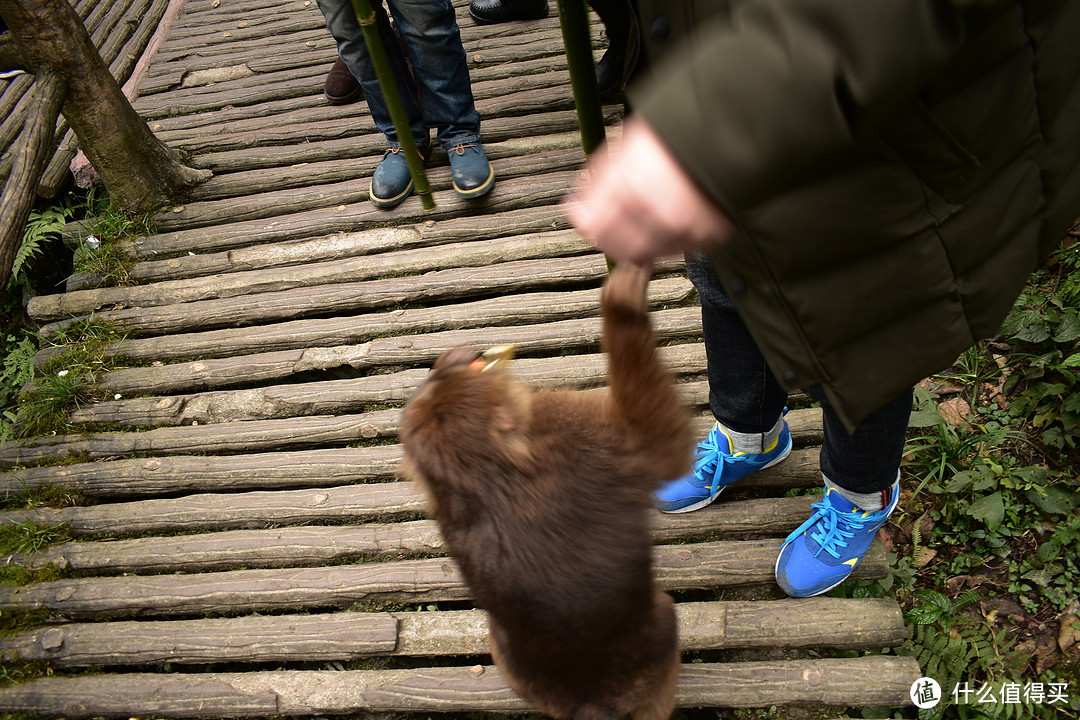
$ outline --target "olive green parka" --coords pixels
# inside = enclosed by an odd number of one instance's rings
[[[717,272],[778,379],[789,388],[821,384],[848,428],[925,377],[948,366],[974,341],[994,335],[1029,275],[1080,215],[1080,0],[1013,2],[986,0],[704,0],[693,2],[643,0],[638,3],[649,71],[628,90],[631,106],[652,125],[708,195],[733,218],[738,231],[713,257]]]

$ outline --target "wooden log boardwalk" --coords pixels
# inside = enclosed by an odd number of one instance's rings
[[[173,0],[174,18],[139,76],[136,108],[162,139],[214,174],[188,202],[158,212],[155,234],[127,241],[129,285],[112,286],[90,273],[73,275],[62,293],[35,298],[28,309],[49,343],[35,361],[56,369],[75,330],[91,322],[111,328],[92,400],[70,412],[67,431],[0,444],[1,525],[61,531],[63,540],[6,559],[32,573],[30,582],[0,586],[0,614],[21,622],[0,640],[4,668],[37,667],[31,678],[0,686],[0,712],[56,717],[315,717],[333,715],[529,712],[531,706],[508,689],[488,654],[484,623],[415,488],[397,476],[399,411],[439,353],[457,345],[518,344],[513,373],[535,386],[599,388],[605,383],[597,311],[606,262],[571,229],[558,207],[584,163],[557,18],[480,28],[456,2],[486,146],[498,179],[489,197],[467,203],[452,193],[446,155],[438,150],[428,170],[438,208],[425,213],[415,197],[393,210],[377,210],[367,200],[368,179],[385,145],[361,102],[333,107],[323,97],[323,80],[337,54],[314,0]],[[819,486],[820,412],[794,398],[789,420],[797,447],[789,460],[699,513],[654,518],[658,582],[676,597],[685,662],[677,696],[681,708],[901,706],[920,671],[915,660],[881,652],[905,640],[900,606],[888,599],[787,599],[773,582],[773,562],[781,539],[806,518],[815,497],[789,491]],[[659,264],[649,295],[663,355],[703,433],[708,429],[705,360],[697,299],[677,260]],[[877,542],[856,576],[875,579],[888,573],[884,548]],[[609,105],[604,120],[616,133],[622,106]],[[597,54],[606,42],[593,17]]]

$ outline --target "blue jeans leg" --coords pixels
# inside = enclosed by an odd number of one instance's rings
[[[709,259],[700,253],[687,257],[687,273],[701,299],[703,332],[707,358],[710,408],[719,423],[737,432],[763,433],[771,429],[781,415],[788,395],[776,379],[719,280]],[[806,391],[823,405],[824,440],[820,456],[821,471],[835,484],[857,493],[871,493],[886,489],[895,482],[901,459],[912,402],[912,392],[907,391],[862,421],[853,434],[849,434],[818,386]]]
[[[317,0],[320,9],[324,16],[328,29],[336,42],[339,56],[362,86],[371,116],[378,129],[386,136],[389,146],[401,146],[395,127],[391,119],[359,24],[350,0]],[[427,132],[419,104],[419,91],[409,71],[405,56],[391,29],[387,15],[380,3],[374,3],[378,26],[414,138],[419,147],[426,142]]]
[[[426,127],[436,128],[438,142],[447,150],[459,144],[479,142],[481,117],[475,107],[466,55],[461,39],[452,0],[388,0],[390,9],[414,68],[419,86],[419,101]]]
[[[453,5],[449,0],[388,0],[388,5],[405,47],[404,52],[390,33],[388,22],[380,21],[379,26],[415,140],[421,146],[428,138],[428,128],[437,128],[439,142],[446,147],[479,140],[480,117],[475,107],[467,64]],[[400,145],[350,0],[317,0],[328,27],[337,44],[339,55],[362,85],[374,123],[386,136],[391,146]],[[409,74],[405,51],[412,66],[417,81]],[[379,7],[377,14],[384,15]]]

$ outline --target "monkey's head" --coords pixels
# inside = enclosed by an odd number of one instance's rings
[[[512,346],[499,346],[482,354],[471,348],[461,347],[444,352],[435,363],[428,377],[415,393],[403,412],[400,434],[406,453],[408,470],[418,472],[428,483],[443,478],[455,479],[464,474],[473,474],[482,468],[495,473],[513,466],[523,466],[528,460],[527,428],[530,414],[531,394],[528,388],[510,378],[503,370],[514,352]]]

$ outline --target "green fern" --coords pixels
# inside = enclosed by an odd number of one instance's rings
[[[53,207],[42,210],[31,210],[24,233],[23,239],[13,261],[9,283],[15,283],[20,275],[31,261],[39,256],[48,242],[58,237],[60,232],[74,212],[74,207]]]

